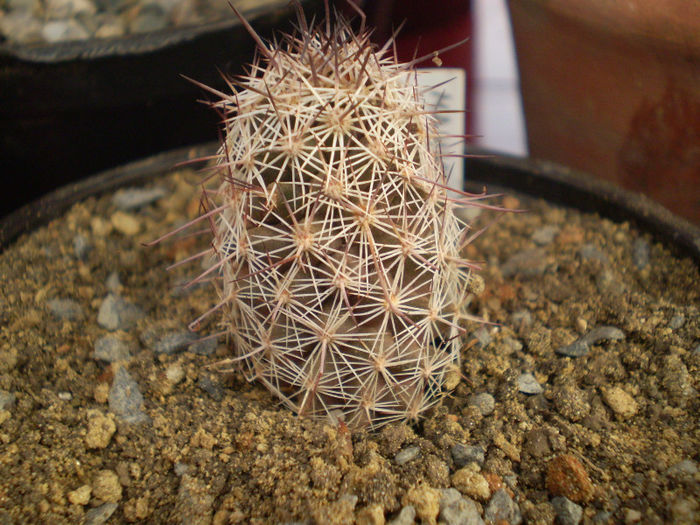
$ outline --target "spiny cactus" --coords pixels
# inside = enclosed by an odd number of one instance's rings
[[[364,26],[357,35],[340,16],[311,28],[300,14],[298,34],[284,36],[281,43],[264,44],[244,21],[258,43],[258,55],[246,77],[229,80],[230,94],[208,89],[220,98],[212,104],[223,114],[224,140],[218,155],[219,190],[203,192],[206,211],[201,217],[210,221],[215,263],[194,281],[216,275],[220,301],[192,325],[196,328],[204,317],[218,310],[236,356],[226,362],[240,366],[249,381],[260,381],[298,415],[342,419],[350,428],[377,427],[395,420],[417,419],[455,384],[459,374],[460,322],[469,316],[462,311],[473,266],[459,254],[473,235],[454,213],[456,205],[477,205],[482,195],[448,193],[440,154],[435,145],[437,134],[434,116],[424,107],[412,63],[398,63],[388,42],[381,50],[371,44]]]

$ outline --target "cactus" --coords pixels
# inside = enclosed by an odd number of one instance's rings
[[[212,105],[222,113],[224,137],[218,156],[219,189],[204,191],[205,219],[211,223],[213,263],[195,282],[215,275],[219,296],[217,305],[193,323],[193,329],[213,311],[220,311],[223,330],[230,338],[235,356],[225,362],[243,370],[248,380],[261,382],[298,415],[341,420],[351,428],[376,428],[394,420],[416,420],[440,399],[459,377],[460,323],[468,317],[463,308],[473,266],[460,255],[473,235],[455,213],[456,206],[478,205],[482,195],[448,193],[440,153],[435,145],[436,119],[425,107],[415,80],[417,60],[402,65],[391,52],[392,40],[380,49],[372,45],[364,25],[357,34],[341,16],[311,28],[300,13],[298,34],[284,35],[280,43],[265,44],[243,20],[258,44],[258,54],[246,77],[228,80],[230,94],[202,86],[218,96]]]

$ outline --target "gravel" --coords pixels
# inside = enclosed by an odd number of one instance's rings
[[[558,522],[561,525],[577,525],[581,522],[583,514],[583,508],[565,497],[556,497],[551,500],[551,503],[555,510]]]
[[[555,350],[558,354],[570,357],[580,357],[589,353],[590,346],[606,340],[613,341],[624,340],[625,336],[624,332],[618,328],[613,326],[601,326],[592,330],[571,344],[562,346]]]
[[[484,512],[484,518],[487,523],[497,523],[504,522],[513,525],[519,525],[522,521],[522,516],[519,507],[512,499],[505,489],[499,489],[493,495],[489,501]]]
[[[114,413],[119,421],[129,424],[137,424],[144,423],[149,421],[149,417],[142,411],[143,397],[138,384],[131,376],[124,367],[119,367],[115,375],[109,394],[109,407],[111,412]]]
[[[518,383],[518,388],[519,392],[530,395],[534,395],[541,394],[544,390],[542,386],[538,382],[534,376],[530,373],[524,373],[519,376],[517,381]]]
[[[97,321],[99,325],[111,331],[120,330],[127,330],[135,325],[141,319],[145,316],[143,310],[137,305],[128,301],[117,295],[110,293],[106,297],[102,302],[98,314]]]
[[[157,186],[147,188],[125,188],[117,191],[112,198],[112,203],[119,209],[123,211],[130,211],[138,209],[153,203],[166,196],[168,191],[163,187]]]
[[[462,468],[472,463],[482,466],[485,460],[485,451],[481,446],[475,445],[468,445],[460,443],[455,443],[450,450],[456,469]]]
[[[416,446],[410,446],[400,451],[394,456],[394,460],[396,464],[400,465],[404,465],[418,457],[420,454],[420,448]]]
[[[115,335],[109,334],[102,337],[96,341],[94,347],[93,358],[111,363],[118,361],[129,361],[135,346]]]
[[[61,320],[71,321],[75,321],[83,318],[83,313],[82,306],[77,301],[70,299],[50,299],[47,304],[50,311],[55,317]]]

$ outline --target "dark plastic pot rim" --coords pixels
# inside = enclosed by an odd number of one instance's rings
[[[465,165],[469,189],[480,189],[486,186],[490,193],[500,189],[513,191],[585,212],[596,212],[603,217],[618,221],[630,221],[642,231],[650,234],[682,256],[690,257],[700,265],[700,229],[643,195],[625,190],[607,182],[551,162],[508,156],[481,150],[469,150],[476,157],[466,158]],[[218,144],[208,143],[162,153],[109,170],[60,188],[0,219],[0,252],[4,250],[22,234],[30,232],[63,214],[74,204],[91,196],[98,196],[126,186],[141,185],[154,180],[156,176],[173,169],[179,163],[204,157],[216,151]]]
[[[45,44],[41,43],[24,45],[8,42],[0,44],[0,55],[5,55],[29,62],[42,63],[53,63],[77,60],[90,60],[102,58],[130,56],[150,53],[179,44],[192,41],[203,35],[217,33],[224,33],[241,24],[232,10],[229,18],[216,21],[177,28],[169,28],[142,34],[131,34],[115,38],[82,40]],[[251,21],[269,12],[271,5],[264,5],[244,11],[243,15]],[[285,7],[283,3],[276,7]]]

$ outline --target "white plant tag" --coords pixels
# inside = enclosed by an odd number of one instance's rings
[[[417,77],[419,87],[424,88],[437,87],[422,92],[428,110],[444,110],[459,111],[452,113],[441,113],[434,115],[438,121],[438,131],[443,137],[439,139],[439,144],[442,154],[460,155],[464,153],[464,138],[459,138],[466,133],[466,70],[459,68],[419,68]],[[461,190],[464,186],[464,163],[462,157],[456,157],[442,156],[446,176],[450,187]]]

